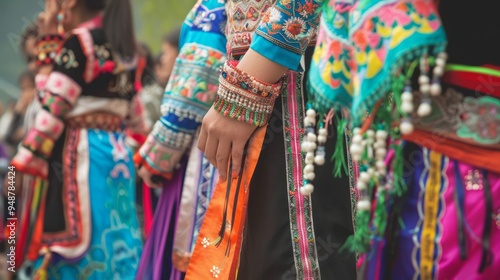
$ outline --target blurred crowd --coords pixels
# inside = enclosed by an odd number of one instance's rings
[[[37,24],[33,23],[23,30],[19,47],[25,63],[25,70],[19,74],[17,85],[19,89],[18,98],[4,103],[0,102],[0,178],[3,185],[3,196],[0,200],[0,248],[1,254],[0,279],[5,279],[5,251],[8,247],[8,228],[4,226],[7,220],[8,207],[7,188],[10,182],[9,165],[13,157],[18,151],[21,142],[34,123],[35,117],[41,106],[37,93],[35,77],[37,73],[35,44],[39,35]],[[160,117],[160,107],[163,93],[168,81],[177,56],[180,32],[180,28],[175,28],[163,36],[159,53],[155,54],[147,44],[139,41],[137,50],[146,63],[143,78],[143,86],[139,94],[144,112],[143,121],[149,134],[154,124]],[[144,225],[143,211],[141,201],[143,191],[150,191],[154,207],[162,189],[153,189],[143,188],[142,180],[137,176],[137,209],[139,222]],[[138,148],[138,143],[133,140],[127,142],[134,151]],[[15,177],[17,187],[23,185],[21,176]],[[21,196],[16,196],[16,205],[21,205]],[[22,189],[18,187],[15,195],[22,193]]]

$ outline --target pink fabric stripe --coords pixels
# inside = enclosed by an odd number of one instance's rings
[[[304,197],[300,192],[300,184],[302,181],[302,156],[300,146],[300,136],[297,129],[300,127],[298,115],[298,108],[295,95],[296,93],[296,74],[292,72],[288,85],[288,104],[290,116],[291,134],[291,144],[293,161],[293,170],[296,204],[296,209],[299,237],[299,243],[303,269],[305,279],[313,279],[312,266],[308,256],[309,249],[308,242],[307,229],[304,210]]]
[[[153,211],[151,193],[151,191],[148,186],[144,183],[142,185],[143,196],[143,200],[144,230],[145,237],[148,237],[150,232],[152,228],[153,220],[153,215],[154,217]]]

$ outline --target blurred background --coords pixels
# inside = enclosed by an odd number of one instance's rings
[[[19,45],[22,30],[37,18],[38,13],[42,11],[44,7],[44,0],[3,0],[0,6],[0,103],[6,104],[10,101],[15,100],[19,96],[20,90],[17,82],[19,74],[25,70],[26,66],[21,54]],[[134,11],[134,20],[138,40],[145,42],[152,50],[155,55],[160,52],[163,36],[174,28],[179,27],[187,14],[196,1],[194,0],[132,0]]]

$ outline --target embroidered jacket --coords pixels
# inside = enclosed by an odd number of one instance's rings
[[[162,116],[134,159],[136,164],[145,166],[153,174],[169,177],[188,147],[192,144],[192,140],[205,114],[213,103],[218,87],[219,68],[224,63],[226,52],[230,57],[242,55],[250,48],[269,59],[294,70],[299,68],[300,60],[308,45],[313,45],[319,19],[320,0],[264,0],[260,1],[254,0],[199,0],[186,18],[181,34],[180,49],[172,75],[166,88],[162,104]]]
[[[51,73],[47,76],[38,75],[36,81],[41,109],[36,115],[34,125],[29,131],[12,163],[19,171],[44,178],[48,177],[48,165],[47,160],[51,158],[54,145],[62,136],[67,124],[77,125],[83,128],[92,127],[115,130],[127,127],[134,133],[144,133],[144,125],[141,106],[136,95],[136,87],[140,85],[142,76],[141,69],[135,70],[135,60],[128,65],[121,62],[108,46],[105,39],[104,31],[99,28],[90,30],[84,26],[72,31],[68,36],[56,58],[56,62]]]

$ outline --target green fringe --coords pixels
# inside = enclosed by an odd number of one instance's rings
[[[387,190],[386,192],[385,186],[379,186],[381,185],[377,186],[384,189],[378,193],[377,198],[376,206],[374,216],[374,223],[375,231],[378,236],[384,236],[385,231],[387,224],[387,219],[388,215],[387,211],[386,198]]]
[[[394,160],[392,164],[393,175],[394,179],[394,186],[393,193],[394,193],[399,197],[400,197],[406,192],[407,188],[406,184],[403,177],[404,170],[403,147],[399,144],[398,144],[393,145],[393,146],[395,153]]]
[[[372,235],[369,229],[370,219],[370,211],[363,210],[365,211],[358,211],[356,218],[357,224],[356,232],[353,235],[349,236],[344,244],[340,249],[341,252],[347,249],[351,252],[361,253],[365,253],[369,251],[370,247],[370,243]]]
[[[334,172],[333,170],[334,177],[339,178],[344,174],[348,174],[348,169],[346,157],[345,138],[345,130],[348,124],[348,120],[343,118],[336,115],[337,128],[336,139],[336,144],[335,149],[333,155],[331,159],[334,164]]]

